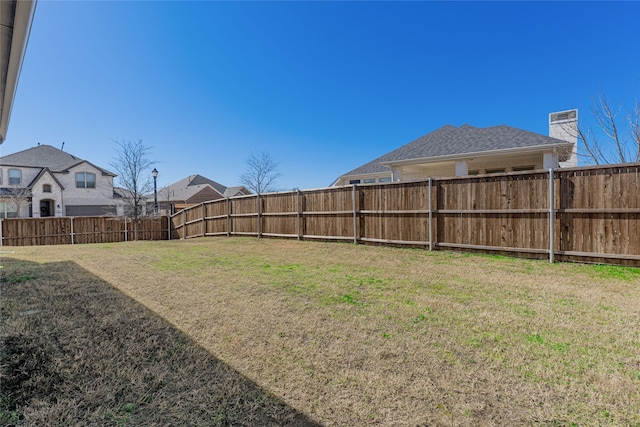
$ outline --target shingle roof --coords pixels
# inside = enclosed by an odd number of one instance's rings
[[[53,172],[62,172],[80,163],[84,162],[91,163],[66,152],[49,145],[39,145],[34,147],[15,153],[6,156],[0,157],[0,164],[8,166],[43,168],[47,167]],[[115,176],[112,172],[92,164],[103,173],[110,175]]]
[[[207,186],[211,186],[211,184],[205,182],[197,183],[207,178],[202,177],[199,175],[190,175],[170,185],[158,190],[158,200],[173,200],[184,201],[189,199],[203,188]],[[195,184],[191,185],[194,178],[199,178]]]
[[[224,192],[223,195],[226,197],[231,197],[239,195],[244,195],[251,194],[247,189],[246,187],[242,186],[235,186],[231,187],[227,187]]]
[[[218,192],[223,197],[229,197],[237,195],[238,193],[245,194],[246,188],[241,186],[227,187],[219,183],[209,179],[201,175],[195,175],[188,176],[177,182],[158,190],[158,198],[162,200],[168,200],[188,200],[201,191],[204,187],[210,186]]]
[[[204,185],[208,184],[212,186],[215,190],[222,194],[223,194],[226,189],[226,187],[221,184],[200,175],[195,175],[188,178],[192,178],[188,184],[189,186]]]
[[[561,140],[532,132],[503,125],[484,128],[478,128],[468,125],[464,125],[458,128],[451,125],[446,125],[343,175],[355,175],[390,171],[381,163],[436,157],[451,156],[465,154],[488,152],[498,150],[540,146],[567,145],[566,141]]]

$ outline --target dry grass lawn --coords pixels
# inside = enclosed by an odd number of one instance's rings
[[[182,241],[15,248],[2,259],[4,279],[20,275],[46,281],[49,267],[70,261],[148,308],[215,358],[251,381],[260,392],[275,396],[254,419],[347,426],[473,426],[532,425],[555,426],[640,426],[640,270],[620,267],[548,263],[539,261],[345,244],[245,238],[208,238]],[[122,425],[143,425],[144,403],[137,403]],[[226,425],[235,423],[229,420],[191,423],[195,425]],[[71,274],[60,286],[77,286],[76,278]],[[107,361],[92,367],[98,378]],[[12,287],[29,284],[13,279]],[[244,419],[236,423],[262,424]]]

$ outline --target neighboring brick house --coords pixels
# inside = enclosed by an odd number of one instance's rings
[[[23,217],[72,216],[116,215],[117,211],[117,202],[114,198],[113,178],[115,174],[78,157],[49,145],[39,145],[16,153],[0,157],[0,218]]]
[[[195,175],[191,175],[175,183],[158,190],[158,202],[160,213],[174,213],[179,210],[189,206],[207,201],[217,200],[223,198],[252,194],[245,186],[238,186],[228,187],[207,178],[201,175]],[[147,209],[149,210],[154,202],[153,195],[147,199]]]
[[[458,127],[446,125],[405,145],[359,167],[339,177],[332,185],[340,185],[422,180],[431,177],[461,176],[577,166],[575,127],[577,123],[577,109],[549,114],[549,136],[539,134],[503,125],[485,128],[478,128],[468,125]]]

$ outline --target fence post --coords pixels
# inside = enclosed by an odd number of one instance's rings
[[[433,231],[432,222],[433,218],[432,199],[432,179],[433,178],[429,177],[428,182],[428,225],[429,229],[428,233],[429,239],[429,251],[433,251],[433,242],[432,229]]]
[[[127,217],[124,217],[124,241],[127,242],[128,240],[128,228],[127,224],[128,222]]]
[[[186,214],[187,209],[183,209],[182,212],[181,217],[183,228],[183,235],[184,233],[183,239],[186,239],[187,237],[187,226],[186,221],[187,223]]]
[[[74,224],[73,217],[70,217],[70,233],[71,243],[72,245],[75,243],[74,240]]]
[[[297,213],[297,221],[296,225],[297,229],[297,239],[301,241],[301,228],[302,230],[301,223],[301,211],[300,194],[300,190],[296,188],[296,193]]]
[[[552,263],[554,262],[554,241],[555,229],[554,225],[555,221],[555,202],[554,175],[554,171],[552,167],[549,170],[549,234],[549,262]]]
[[[354,244],[357,244],[358,241],[357,236],[357,216],[356,195],[356,185],[358,184],[353,184],[352,191],[353,214],[353,226]]]
[[[0,249],[3,245],[3,238],[4,240],[3,233],[3,226],[4,222],[2,218],[0,218]]]
[[[259,239],[261,236],[261,210],[260,195],[258,192],[257,197],[257,235]]]
[[[202,202],[202,220],[201,225],[202,233],[202,237],[205,237],[206,235],[206,225],[205,221],[206,215],[206,209],[205,204],[206,203]]]
[[[229,197],[226,197],[225,200],[226,214],[227,218],[226,219],[226,223],[227,237],[231,236],[230,235],[230,206]]]
[[[229,236],[233,235],[234,224],[233,215],[233,203],[229,198],[229,206],[228,213],[229,217],[228,234]]]
[[[167,228],[168,226],[167,240],[171,240],[171,224],[172,226],[171,214],[170,214],[168,215],[167,216],[167,221],[168,219],[167,225],[168,223]]]

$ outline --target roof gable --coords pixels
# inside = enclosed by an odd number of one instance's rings
[[[97,171],[104,175],[115,177],[116,175],[102,168],[101,168],[90,162],[85,160],[81,160],[81,161],[65,169],[63,172],[70,172],[71,170],[76,168],[81,170],[82,171],[86,171],[86,167],[80,167],[83,165],[88,165]]]
[[[199,187],[199,191],[194,194],[189,198],[184,200],[187,204],[193,204],[200,203],[213,200],[218,200],[224,197],[215,189],[208,185],[203,185]]]
[[[199,185],[203,185],[207,184],[213,187],[217,191],[221,194],[224,194],[226,188],[225,186],[198,174],[190,177],[191,179],[188,185],[190,186]]]
[[[28,188],[33,188],[34,184],[35,186],[39,180],[45,175],[49,175],[60,189],[64,191],[64,187],[55,176],[49,169],[45,167],[38,173],[27,187]]]
[[[225,197],[230,197],[246,195],[253,194],[244,186],[235,186],[233,187],[227,187],[224,192],[223,195]]]

